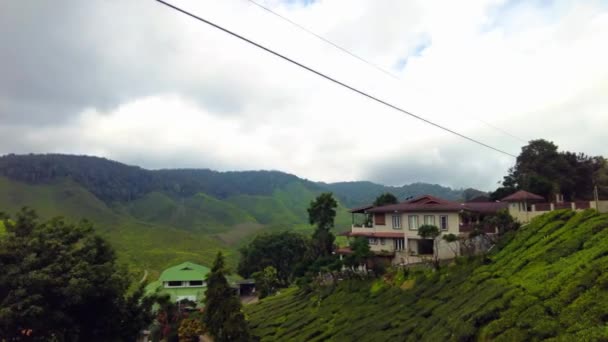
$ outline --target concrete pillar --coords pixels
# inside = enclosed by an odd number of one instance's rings
[[[573,211],[576,210],[576,206],[575,202],[571,202],[571,208]]]
[[[550,203],[550,211],[554,211],[555,210],[555,206],[554,203]]]

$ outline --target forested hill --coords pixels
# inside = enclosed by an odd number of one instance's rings
[[[179,169],[149,170],[98,157],[55,154],[47,154],[33,155],[7,155],[0,158],[0,174],[11,179],[33,184],[49,183],[60,179],[69,178],[81,185],[105,202],[134,200],[150,192],[159,191],[182,197],[188,197],[201,192],[220,198],[225,198],[235,194],[258,195],[270,195],[275,190],[295,181],[299,181],[316,190],[321,190],[315,184],[286,173],[275,171],[218,172],[207,169]]]
[[[371,203],[370,199],[372,199],[383,193],[389,192],[393,194],[398,198],[402,200],[412,196],[427,194],[450,200],[456,200],[469,199],[486,193],[473,189],[454,189],[436,184],[423,183],[419,182],[401,186],[387,186],[365,181],[357,181],[355,182],[317,183],[322,187],[328,189],[338,195],[344,204],[350,207],[354,207],[364,205]]]
[[[15,214],[23,205],[33,208],[44,218],[63,216],[71,220],[89,219],[94,223],[97,230],[113,244],[123,261],[127,262],[136,273],[145,270],[156,272],[170,265],[188,260],[210,266],[214,253],[221,249],[233,265],[238,255],[237,248],[258,233],[281,230],[295,230],[309,233],[311,228],[308,222],[307,208],[311,201],[322,192],[333,191],[338,200],[335,231],[349,230],[351,219],[346,207],[372,202],[378,193],[393,189],[378,185],[370,192],[363,186],[354,200],[351,195],[352,185],[369,183],[353,183],[348,188],[313,182],[280,171],[259,171],[221,172],[205,169],[148,170],[97,157],[54,154],[38,155],[9,155],[0,157],[0,212]],[[419,193],[399,192],[401,198]]]
[[[608,214],[597,214],[593,209],[578,213],[563,209],[540,216],[531,223],[504,237],[487,258],[470,261],[461,260],[455,265],[434,272],[429,269],[412,271],[408,274],[391,273],[378,280],[344,280],[335,287],[327,286],[308,292],[294,288],[250,306],[246,310],[254,334],[266,341],[541,341],[607,341],[608,334]]]
[[[189,197],[201,192],[222,199],[237,195],[271,195],[274,191],[293,183],[298,183],[313,192],[332,191],[345,206],[356,206],[371,203],[380,193],[391,192],[400,199],[423,194],[429,194],[452,200],[462,199],[466,190],[455,190],[435,184],[416,183],[399,187],[393,187],[367,182],[316,183],[279,171],[246,171],[220,172],[207,169],[177,169],[149,170],[98,157],[56,154],[44,154],[14,155],[0,156],[0,174],[10,179],[33,184],[43,184],[67,178],[71,179],[85,188],[106,203],[135,200],[151,192],[160,192],[179,197]]]

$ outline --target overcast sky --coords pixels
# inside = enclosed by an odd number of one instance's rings
[[[393,185],[422,181],[457,187],[493,189],[515,160],[457,137],[349,91],[151,0],[43,0],[37,1],[7,0],[0,2],[0,154],[56,152],[96,155],[149,168],[202,167],[220,170],[273,169],[320,181],[368,180]],[[428,1],[375,0],[265,1],[265,5],[398,76],[398,81],[295,28],[245,0],[169,0],[171,2],[356,87],[421,116],[516,155],[525,141],[536,138],[550,139],[564,149],[608,156],[608,1]]]

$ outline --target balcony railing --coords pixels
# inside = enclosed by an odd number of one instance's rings
[[[352,226],[354,228],[371,228],[374,226],[370,223],[353,223]]]
[[[459,227],[459,232],[462,233],[469,233],[473,231],[475,229],[476,225],[474,224],[464,223],[466,224],[461,224]],[[485,227],[483,230],[484,233],[495,233],[496,231],[494,227]]]

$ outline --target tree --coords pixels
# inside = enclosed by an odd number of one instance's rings
[[[203,325],[200,320],[195,317],[193,318],[190,317],[182,319],[178,331],[179,341],[190,342],[199,342],[199,336],[204,335],[206,331],[205,330]]]
[[[304,261],[310,248],[308,238],[300,234],[293,232],[278,232],[280,233],[262,234],[257,236],[247,245],[240,249],[241,257],[238,266],[238,273],[245,278],[251,277],[254,273],[263,271],[267,267],[271,266],[277,271],[277,278],[280,286],[288,286],[293,280],[295,272],[297,266]]]
[[[458,237],[454,234],[452,233],[448,233],[450,234],[443,235],[442,238],[446,243],[452,251],[454,253],[454,257],[458,257],[458,246],[457,242],[459,241]]]
[[[203,314],[203,322],[215,340],[219,342],[238,341],[250,341],[250,336],[249,328],[241,309],[241,303],[235,292],[229,285],[225,276],[229,273],[225,268],[225,262],[222,253],[218,251],[212,270],[207,276],[207,285],[205,310]]]
[[[491,196],[493,200],[498,200],[520,189],[526,190],[540,195],[549,200],[553,198],[555,194],[562,194],[566,200],[585,199],[592,199],[594,183],[597,184],[597,174],[604,164],[604,158],[588,156],[582,153],[564,152],[559,152],[556,144],[542,139],[530,141],[522,150],[516,161],[515,166],[511,168],[503,180],[501,185]]]
[[[381,206],[393,204],[397,204],[398,203],[398,199],[392,194],[387,192],[382,194],[377,197],[373,204],[375,206]]]
[[[433,262],[436,268],[440,267],[439,266],[438,255],[438,242],[439,242],[438,238],[441,234],[441,233],[437,226],[431,225],[423,225],[418,228],[418,235],[424,239],[431,239],[433,242]]]
[[[134,340],[140,330],[149,324],[152,318],[151,311],[153,300],[143,296],[143,286],[127,296],[130,283],[127,272],[117,266],[115,253],[105,240],[94,234],[91,224],[85,221],[77,225],[66,223],[61,217],[40,224],[34,211],[24,207],[17,215],[15,221],[5,220],[6,235],[0,239],[0,323],[0,335],[9,340],[19,340],[22,332],[27,331],[35,340],[47,340],[51,339],[96,341],[117,340]]]
[[[268,266],[262,271],[253,273],[253,276],[255,280],[256,288],[259,292],[259,298],[261,299],[273,294],[275,292],[279,282],[277,278],[277,271],[273,266]]]
[[[350,267],[356,267],[360,265],[366,261],[372,255],[369,244],[367,238],[363,237],[356,237],[350,245],[352,254],[346,256],[345,260],[345,264]]]
[[[324,257],[330,255],[333,250],[333,243],[335,239],[334,235],[330,231],[334,226],[334,221],[336,214],[337,201],[333,197],[332,193],[322,193],[313,201],[311,201],[308,211],[310,224],[315,224],[316,228],[312,237],[312,243],[318,256]]]

